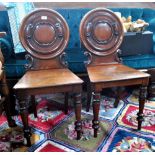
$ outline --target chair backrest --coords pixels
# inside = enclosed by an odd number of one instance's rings
[[[88,51],[84,53],[89,57],[89,61],[87,63],[91,65],[98,65],[110,63],[118,63],[117,51],[122,42],[123,38],[123,27],[121,22],[118,16],[113,12],[107,9],[103,8],[98,8],[90,11],[85,15],[81,21],[79,30],[80,32],[80,38],[82,42]]]
[[[32,69],[36,70],[43,69],[60,68],[64,68],[65,62],[64,57],[65,55],[64,50],[66,47],[68,43],[69,39],[69,29],[67,24],[64,18],[57,12],[53,10],[49,9],[37,9],[32,12],[25,17],[22,22],[19,33],[20,40],[23,46],[29,54],[25,56],[27,57],[25,58],[29,60],[29,64],[27,66],[28,69]]]

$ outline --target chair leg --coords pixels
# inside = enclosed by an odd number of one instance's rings
[[[114,104],[114,108],[118,108],[117,107],[121,98],[121,89],[122,88],[118,87],[116,89],[116,96]]]
[[[88,81],[87,84],[87,100],[86,111],[89,112],[91,101],[92,93],[91,89],[91,85]]]
[[[145,103],[145,102],[147,95],[147,87],[145,86],[141,86],[140,90],[139,101],[139,111],[137,115],[139,116],[137,117],[138,123],[138,130],[141,130],[142,121],[144,120],[143,117],[143,111]]]
[[[31,135],[31,131],[29,126],[28,125],[28,111],[26,101],[24,98],[19,98],[17,99],[19,104],[20,109],[20,113],[23,125],[24,137],[25,137],[27,146],[31,146],[31,139],[30,141]]]
[[[64,108],[65,114],[68,114],[68,105],[69,93],[67,91],[65,94],[65,104]]]
[[[34,117],[37,118],[37,111],[35,99],[35,95],[31,95],[30,97],[32,98],[30,99],[32,104],[32,108],[34,113]]]
[[[75,96],[75,115],[76,119],[75,124],[75,129],[77,133],[77,139],[78,141],[81,137],[82,124],[81,121],[81,111],[82,107],[81,100],[81,93],[77,93]]]
[[[99,120],[98,119],[99,115],[100,103],[100,93],[98,92],[94,92],[93,95],[93,112],[94,118],[92,122],[94,124],[92,126],[94,130],[94,137],[97,137],[98,127],[99,129]]]
[[[16,121],[12,119],[10,109],[10,100],[9,96],[6,96],[5,99],[4,109],[6,114],[6,116],[8,123],[9,127],[16,127],[17,126],[15,122]]]
[[[5,101],[4,108],[6,115],[6,119],[7,117],[8,124],[10,127],[14,127],[17,126],[15,122],[12,118],[11,115],[11,110],[10,112],[11,108],[11,105],[10,98],[9,94],[10,96],[8,85],[7,85],[5,73],[4,72],[3,77],[1,81],[1,83],[2,87],[1,85],[2,93],[5,97]]]

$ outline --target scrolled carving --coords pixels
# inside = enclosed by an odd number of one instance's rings
[[[115,21],[113,24],[112,22],[113,31],[115,36],[118,36],[119,34],[118,28],[117,27],[117,23]]]
[[[90,37],[91,33],[92,23],[88,23],[86,27],[86,36],[89,37]]]
[[[34,61],[33,57],[31,55],[27,54],[25,55],[25,59],[29,62],[26,64],[25,65],[26,70],[32,69],[32,68]]]
[[[31,38],[32,34],[33,25],[31,24],[29,24],[26,29],[26,38],[29,39]]]
[[[85,51],[84,54],[88,59],[89,60],[85,61],[84,62],[85,65],[89,65],[92,61],[92,54],[89,52]]]
[[[66,53],[65,52],[61,54],[60,57],[60,62],[63,66],[68,67],[68,63],[65,59],[66,57]]]
[[[56,23],[55,25],[57,29],[58,33],[58,37],[63,37],[63,31],[60,23]]]
[[[119,48],[116,52],[116,61],[120,63],[122,62],[121,54],[122,52]]]

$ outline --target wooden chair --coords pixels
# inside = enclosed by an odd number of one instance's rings
[[[31,13],[26,16],[23,20],[20,28],[19,35],[22,45],[29,54],[25,58],[30,62],[26,66],[28,70],[25,74],[17,83],[14,87],[14,89],[20,108],[21,116],[24,128],[24,135],[27,141],[27,145],[30,146],[31,144],[30,138],[31,134],[28,124],[27,96],[31,96],[31,101],[34,108],[34,112],[37,117],[35,106],[35,95],[41,94],[58,93],[62,92],[66,94],[65,97],[65,113],[67,113],[68,103],[68,93],[70,92],[75,93],[75,117],[76,115],[75,129],[77,132],[77,139],[80,139],[82,125],[81,127],[81,97],[82,85],[83,81],[70,71],[67,67],[67,63],[65,60],[65,56],[64,49],[66,48],[69,38],[69,29],[67,24],[64,18],[60,14],[53,10],[47,9],[37,9]]]
[[[82,42],[87,49],[85,54],[88,58],[87,65],[87,70],[90,81],[89,80],[90,86],[87,88],[91,89],[93,97],[93,111],[94,117],[93,119],[94,137],[97,137],[97,133],[99,126],[99,120],[98,120],[100,105],[100,92],[105,88],[125,86],[134,85],[140,85],[139,107],[139,111],[137,119],[138,121],[138,129],[141,129],[141,125],[143,120],[143,112],[147,91],[147,87],[149,79],[149,74],[144,73],[134,69],[128,67],[120,63],[117,55],[118,49],[123,39],[123,29],[122,24],[119,18],[111,11],[107,9],[101,8],[97,8],[87,13],[83,18],[80,24],[80,37]],[[88,99],[89,99],[87,107],[89,110],[90,100],[90,93],[88,93]]]
[[[4,67],[4,58],[0,47],[0,90],[1,90],[0,92],[2,96],[1,95],[0,102],[0,115],[3,111],[3,110],[5,111],[7,120],[8,121],[8,125],[11,127],[15,127],[16,125],[14,120],[12,119],[10,109],[11,111],[11,107],[10,96],[9,89],[7,84],[5,72]],[[0,32],[0,37],[3,37],[7,34],[4,32]]]

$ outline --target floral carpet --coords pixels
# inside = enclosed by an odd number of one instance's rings
[[[63,106],[63,94],[57,94],[53,96],[37,96],[37,113],[38,117],[36,119],[32,113],[29,114],[29,124],[31,127],[32,135],[31,139],[32,145],[31,147],[26,147],[22,130],[22,124],[20,116],[13,116],[17,123],[17,127],[13,128],[9,128],[6,119],[3,114],[0,118],[0,151],[13,152],[80,152],[155,152],[155,102],[147,101],[145,105],[144,114],[144,120],[142,124],[142,131],[136,131],[137,125],[137,120],[136,120],[138,109],[138,91],[135,90],[131,93],[124,95],[117,108],[114,108],[114,98],[107,96],[102,96],[100,108],[100,127],[98,133],[98,137],[96,138],[93,137],[92,121],[92,108],[90,108],[89,112],[85,112],[85,97],[82,101],[83,105],[82,116],[82,135],[80,140],[76,140],[76,133],[74,129],[74,124],[75,118],[74,109],[72,104],[72,97],[70,100],[70,104],[68,114],[66,115],[62,112]],[[60,104],[55,103],[59,102]]]

